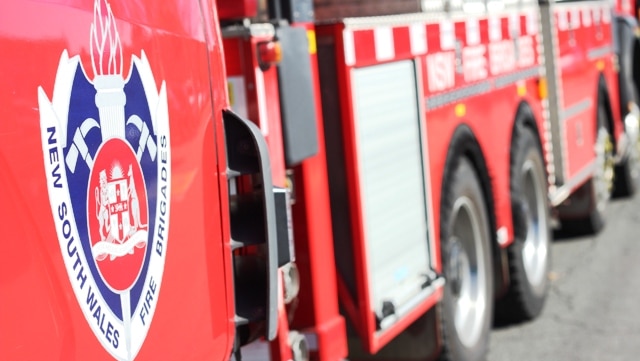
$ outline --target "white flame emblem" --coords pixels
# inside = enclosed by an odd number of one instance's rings
[[[94,7],[94,19],[90,31],[90,50],[92,65],[94,76],[105,75],[122,75],[123,71],[123,56],[121,46],[120,38],[116,28],[115,19],[111,10],[110,4],[105,1],[95,0]]]

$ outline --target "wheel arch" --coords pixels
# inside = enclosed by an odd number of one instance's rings
[[[597,115],[598,109],[601,105],[604,106],[607,117],[606,121],[606,125],[610,133],[613,134],[614,128],[613,120],[614,120],[610,96],[604,74],[600,72],[598,80],[597,97],[597,101],[594,115],[597,120]],[[612,140],[614,145],[614,149],[617,149],[617,145],[618,139],[613,135]],[[598,123],[596,119],[595,126],[595,131],[597,132]]]
[[[475,135],[470,127],[465,124],[461,124],[454,130],[447,152],[445,163],[445,169],[443,176],[442,189],[451,180],[455,166],[462,157],[466,158],[471,162],[473,169],[479,180],[483,195],[485,199],[485,205],[488,216],[491,241],[491,263],[493,267],[494,289],[494,298],[498,294],[502,292],[503,276],[505,271],[503,262],[501,262],[502,254],[497,237],[497,230],[496,226],[497,222],[493,190],[484,153]],[[440,209],[442,209],[445,198],[443,195],[440,202]],[[441,215],[440,227],[442,236],[442,217]]]
[[[632,69],[632,77],[635,88],[636,94],[640,97],[640,38],[636,37],[634,43],[632,59],[633,68]]]
[[[619,66],[618,77],[618,88],[620,91],[620,101],[621,118],[622,120],[629,111],[628,106],[629,102],[637,101],[637,98],[640,94],[640,39],[636,34],[636,30],[638,26],[638,22],[633,16],[625,15],[621,15],[615,17],[614,28],[615,32],[614,43]]]
[[[513,150],[519,134],[520,134],[526,129],[531,130],[536,138],[538,148],[541,152],[544,164],[545,179],[547,179],[547,186],[548,184],[548,168],[547,159],[545,155],[541,133],[537,123],[531,106],[525,101],[521,101],[517,109],[511,135],[510,148],[510,160],[509,158],[510,166],[510,170],[515,160],[513,158],[514,153]],[[511,200],[512,212],[513,215],[513,195],[510,195]],[[513,176],[510,171],[509,178],[510,185],[512,180],[511,177]],[[513,227],[516,228],[514,223]]]
[[[516,138],[517,134],[522,131],[523,128],[528,128],[533,131],[536,136],[540,150],[543,150],[542,138],[533,111],[531,107],[527,102],[523,100],[519,104],[516,112],[511,137],[511,147],[513,147],[513,143]]]

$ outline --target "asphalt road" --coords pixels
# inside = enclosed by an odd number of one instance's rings
[[[640,194],[631,199],[613,200],[607,208],[607,225],[602,232],[594,236],[555,239],[552,246],[551,288],[542,315],[532,322],[495,328],[491,335],[489,361],[518,361],[539,360],[586,361],[640,360]]]

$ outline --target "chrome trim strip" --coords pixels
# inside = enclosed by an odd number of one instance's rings
[[[588,60],[594,60],[605,57],[605,56],[610,54],[614,51],[610,45],[606,45],[604,46],[599,47],[595,48],[592,48],[588,50],[587,55]]]
[[[487,80],[479,83],[467,86],[454,90],[431,96],[427,96],[426,102],[427,110],[430,110],[474,96],[486,93],[491,89],[491,82]]]
[[[592,99],[588,98],[584,98],[584,99],[565,108],[561,112],[561,118],[563,122],[589,109],[592,105]]]
[[[519,70],[513,73],[499,76],[495,78],[494,82],[496,88],[502,88],[517,82],[523,80],[535,77],[541,75],[541,69],[537,66],[531,68]]]
[[[582,183],[595,173],[596,168],[596,164],[595,160],[594,160],[581,169],[574,177],[568,180],[565,184],[560,187],[556,188],[555,192],[550,192],[549,198],[550,198],[551,207],[555,207],[559,205],[570,196],[572,189],[577,185]]]

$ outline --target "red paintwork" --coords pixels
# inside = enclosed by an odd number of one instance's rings
[[[178,1],[159,6],[151,1],[112,1],[111,5],[122,42],[126,72],[132,55],[145,51],[157,82],[165,80],[167,84],[172,153],[172,189],[170,231],[162,284],[155,316],[146,339],[138,355],[138,359],[227,359],[233,340],[233,306],[230,288],[227,206],[221,111],[227,104],[220,44],[213,4],[204,2],[205,15],[196,2]],[[60,56],[65,48],[71,56],[80,55],[85,69],[89,69],[89,28],[93,18],[93,1],[12,2],[0,2],[0,47],[3,53],[0,59],[0,200],[0,213],[3,250],[0,254],[0,360],[70,359],[95,360],[111,358],[99,343],[81,312],[65,269],[53,222],[45,180],[40,132],[37,90],[40,85],[49,96],[52,91]]]
[[[519,96],[516,90],[516,83],[434,109],[426,109],[426,137],[428,146],[429,174],[431,180],[430,209],[435,227],[431,232],[436,241],[434,245],[434,268],[440,271],[439,221],[440,196],[446,156],[453,132],[459,124],[467,124],[475,133],[483,151],[492,184],[498,229],[504,227],[508,233],[507,246],[512,240],[513,235],[509,187],[509,151],[513,124],[519,102],[529,101],[541,129],[541,107],[537,98],[537,78],[531,77],[521,83],[527,90],[526,94]],[[353,228],[352,237],[354,241],[356,284],[359,302],[355,302],[343,282],[339,280],[340,297],[346,312],[368,351],[375,352],[387,343],[440,299],[441,291],[436,293],[386,332],[377,333],[373,310],[361,305],[370,305],[366,254],[360,195],[358,188],[357,145],[354,134],[350,71],[352,67],[340,61],[345,58],[343,38],[344,25],[320,27],[321,36],[333,38],[336,43],[336,54],[342,114],[348,187],[352,190],[350,202],[352,206],[351,221]],[[399,23],[393,30],[395,52],[392,60],[415,59],[419,71],[418,85],[425,97],[436,94],[429,92],[427,62],[424,55],[412,56],[406,40],[408,31]],[[368,28],[353,30],[354,67],[362,67],[377,64],[373,31]],[[440,51],[438,23],[426,23],[428,50],[427,55]],[[465,21],[455,23],[456,38],[465,39]],[[455,116],[455,106],[458,102],[466,105],[466,116]],[[488,41],[486,20],[482,20],[479,27],[484,30],[480,38],[485,45]],[[465,82],[462,74],[457,74],[455,90],[472,83]],[[502,22],[503,28],[508,26],[505,17]],[[524,25],[526,19],[522,16],[519,20]]]
[[[249,18],[257,16],[257,0],[219,0],[217,6],[220,20],[236,19],[241,18]]]
[[[292,207],[296,261],[301,276],[301,286],[298,307],[291,327],[316,335],[318,347],[314,352],[314,359],[325,360],[341,360],[347,356],[346,328],[344,318],[339,314],[338,303],[338,295],[334,255],[325,146],[325,136],[322,121],[322,112],[320,96],[317,54],[314,47],[310,52],[316,107],[316,127],[318,138],[318,153],[294,168],[294,179],[296,198],[296,204]],[[310,40],[315,46],[315,27],[309,23],[299,23],[293,25],[306,28],[309,35],[314,37]]]
[[[358,190],[358,172],[354,125],[353,120],[353,105],[351,101],[352,90],[348,70],[340,61],[336,60],[339,89],[339,99],[343,105],[340,110],[343,127],[343,140],[345,156],[346,185],[348,189],[356,191],[349,192],[350,219],[353,243],[354,263],[356,291],[359,301],[357,305],[340,278],[338,284],[339,297],[348,313],[350,319],[367,350],[373,351],[378,349],[377,343],[374,339],[375,323],[375,315],[371,309],[370,290],[368,275],[365,270],[369,269],[364,240],[364,226],[360,218],[362,202]],[[344,59],[343,46],[341,37],[343,26],[339,24],[335,26],[319,27],[318,32],[319,38],[330,37],[336,40],[336,59]]]
[[[242,76],[245,84],[245,90],[247,102],[247,114],[240,114],[258,125],[267,141],[271,163],[274,186],[284,187],[286,182],[282,128],[280,114],[280,102],[276,67],[272,66],[264,70],[260,68],[258,47],[258,43],[272,41],[274,36],[264,35],[256,36],[243,36],[225,37],[223,41],[225,51],[224,54],[229,76]]]
[[[617,80],[617,75],[614,71],[613,58],[612,32],[610,24],[611,16],[605,8],[598,8],[593,11],[591,26],[585,26],[584,20],[576,29],[559,27],[558,31],[560,66],[562,86],[562,108],[568,109],[581,103],[589,102],[589,106],[573,116],[565,119],[567,165],[565,165],[567,180],[573,178],[585,167],[593,163],[596,155],[592,151],[596,136],[597,97],[598,76],[602,72],[605,78],[610,99],[618,99]],[[622,131],[619,115],[619,101],[611,101],[614,128],[613,132],[617,139]],[[569,6],[556,11],[556,18],[567,15],[569,23],[577,20],[580,24],[580,19],[575,18],[582,13],[575,11],[570,11],[575,8]],[[609,51],[602,55],[595,57],[589,55],[591,51],[605,48],[609,46]]]
[[[513,231],[509,185],[511,135],[518,107],[521,102],[526,102],[532,109],[540,134],[544,134],[542,126],[541,106],[537,97],[537,78],[533,76],[503,87],[492,86],[489,92],[475,97],[471,97],[458,102],[466,106],[466,114],[461,117],[456,115],[455,103],[431,110],[427,110],[427,124],[431,171],[433,209],[439,209],[446,154],[454,131],[459,124],[466,124],[472,129],[480,145],[488,170],[492,188],[497,230],[502,228],[507,231],[507,240],[502,246],[507,247],[513,240]],[[531,65],[517,66],[511,71],[501,72],[493,76],[489,73],[488,79],[496,79],[502,75],[533,68],[538,65],[537,42],[533,36],[534,61]],[[503,17],[500,22],[504,40],[510,39],[512,35],[509,29],[509,18]],[[457,22],[455,26],[456,38],[465,38],[465,22]],[[528,36],[525,27],[526,19],[521,13],[518,19],[521,36]],[[455,82],[456,89],[472,83],[466,82],[463,75],[457,74]],[[487,30],[481,30],[481,44],[488,44],[489,40]],[[427,71],[425,67],[423,84],[425,94],[429,94]],[[439,237],[439,212],[434,212],[436,229],[434,230],[437,238]],[[518,84],[527,90],[524,95],[518,95]],[[480,29],[487,29],[488,25],[484,20],[480,20]],[[429,33],[430,41],[434,41],[438,34]],[[488,61],[492,60],[487,53]]]
[[[346,183],[351,192],[349,192],[351,211],[352,237],[353,241],[355,279],[358,302],[354,300],[343,281],[339,278],[339,296],[346,313],[352,322],[366,350],[373,353],[377,351],[395,337],[440,299],[442,295],[440,289],[395,324],[382,332],[376,331],[376,323],[374,311],[367,305],[371,305],[370,296],[370,280],[367,272],[369,268],[367,255],[361,197],[359,189],[357,158],[358,147],[355,140],[354,117],[350,71],[351,67],[345,65],[340,59],[345,59],[343,37],[344,25],[319,27],[319,37],[332,38],[335,42],[337,73],[341,103],[341,116],[343,120],[343,140],[345,148],[345,169],[347,173]],[[355,63],[359,66],[375,64],[375,49],[365,46],[373,41],[373,32],[357,31],[353,33],[355,52]],[[396,51],[396,59],[401,59],[404,53]]]
[[[235,333],[225,148],[221,111],[230,108],[226,76],[242,76],[246,86],[247,116],[260,126],[268,142],[275,186],[286,186],[276,68],[260,69],[256,44],[273,39],[265,35],[221,39],[217,10],[224,19],[255,16],[256,1],[174,1],[159,6],[151,0],[110,1],[122,42],[125,64],[144,49],[158,84],[166,80],[171,133],[172,179],[170,231],[162,286],[153,322],[138,359],[229,359]],[[93,18],[93,0],[51,0],[26,2],[0,2],[0,169],[0,210],[2,245],[0,256],[0,359],[109,359],[80,310],[64,266],[49,204],[43,160],[37,92],[39,86],[51,95],[61,52],[80,56],[85,69],[90,69],[89,28]],[[278,338],[270,345],[273,359],[290,359],[287,343],[289,330],[301,331],[316,340],[317,349],[311,349],[313,359],[338,360],[347,356],[346,322],[339,312],[339,302],[368,352],[377,352],[441,299],[441,288],[386,331],[377,332],[370,300],[367,251],[359,185],[350,69],[382,63],[376,59],[375,35],[371,29],[353,30],[353,63],[345,62],[344,24],[319,26],[319,36],[335,40],[347,173],[346,183],[349,187],[357,303],[337,273],[334,262],[329,192],[316,52],[310,54],[315,85],[319,152],[293,169],[296,203],[292,209],[297,262],[302,287],[296,304],[285,307],[280,294]],[[466,123],[476,135],[489,171],[497,230],[506,230],[505,248],[514,240],[509,187],[509,151],[516,112],[522,102],[531,106],[542,142],[546,145],[543,106],[538,96],[538,76],[533,76],[496,88],[497,75],[489,74],[490,91],[429,109],[425,104],[430,98],[477,83],[456,72],[453,88],[443,90],[430,87],[428,54],[450,51],[441,47],[438,21],[425,24],[428,47],[426,53],[412,54],[409,28],[400,24],[392,29],[394,56],[384,61],[415,60],[422,105],[430,187],[428,212],[433,218],[430,224],[434,268],[441,272],[439,214],[445,159],[455,128]],[[617,80],[610,51],[589,57],[589,51],[609,47],[613,38],[608,23],[558,31],[564,109],[591,98],[585,113],[565,121],[567,178],[571,178],[594,160],[596,88],[601,71],[608,87],[616,139],[622,132],[619,118]],[[454,24],[455,34],[463,47],[470,45],[463,20]],[[488,19],[480,19],[480,44],[488,44]],[[504,40],[512,40],[507,16],[499,20]],[[535,63],[498,74],[505,75],[540,65],[534,37]],[[526,34],[526,18],[522,13],[517,20],[522,34]],[[616,10],[626,12],[630,1],[620,0]],[[314,31],[313,23],[293,24]],[[465,112],[455,111],[458,104],[464,104]],[[576,45],[570,46],[570,37],[575,37]]]
[[[324,132],[321,122],[322,117],[321,113],[319,84],[315,85],[319,153],[294,168],[295,203],[292,208],[296,261],[300,273],[301,287],[292,326],[301,331],[312,334],[317,338],[318,350],[311,350],[314,357],[323,360],[338,360],[346,357],[346,333],[344,320],[339,314],[332,240],[328,182],[324,146]],[[275,66],[263,71],[259,68],[257,46],[260,42],[272,40],[270,37],[257,35],[248,37],[228,37],[224,39],[226,64],[229,76],[241,76],[246,87],[247,118],[260,125],[268,123],[266,136],[271,156],[274,184],[284,186],[285,172],[279,111],[279,98]],[[286,354],[282,344],[282,330],[279,330],[278,339],[272,343],[272,356]],[[313,78],[317,80],[317,61],[315,51],[311,56]],[[261,113],[259,102],[268,101],[268,114]],[[313,30],[313,24],[296,24],[309,30]],[[260,91],[265,94],[264,98],[260,98]],[[284,323],[281,327],[288,328],[288,324]],[[258,84],[262,84],[263,88],[258,90]],[[257,83],[258,77],[265,80]]]
[[[638,15],[637,11],[637,4],[638,4],[637,0],[616,0],[614,10],[615,8],[616,13],[629,16],[636,17],[637,20]]]

